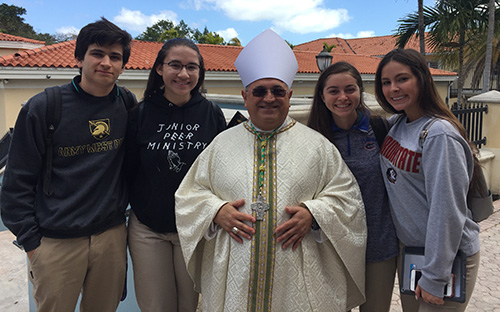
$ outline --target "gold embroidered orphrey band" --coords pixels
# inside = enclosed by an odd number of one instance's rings
[[[277,222],[276,214],[277,204],[276,183],[277,179],[276,174],[276,145],[279,134],[289,129],[296,123],[293,119],[289,124],[277,131],[275,135],[267,140],[267,146],[263,161],[262,156],[261,140],[255,134],[254,147],[253,194],[253,203],[259,203],[259,195],[269,206],[269,208],[254,225],[256,233],[252,236],[250,273],[247,311],[270,311],[271,309],[276,245],[276,241],[273,233]],[[247,121],[244,125],[247,130],[254,133]],[[259,178],[263,169],[264,169],[264,175],[263,180]],[[252,211],[255,217],[258,211]],[[264,165],[266,169],[258,167]],[[261,182],[261,189],[259,186],[259,179]]]

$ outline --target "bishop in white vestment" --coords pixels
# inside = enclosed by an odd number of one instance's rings
[[[272,54],[281,49],[288,49],[263,70],[264,77],[252,67],[253,73],[246,75],[241,63],[236,65],[246,89],[242,92],[251,120],[220,133],[199,156],[185,177],[176,193],[176,222],[181,245],[189,274],[193,278],[196,290],[202,293],[202,308],[204,312],[272,311],[283,312],[298,311],[346,311],[364,302],[366,227],[363,203],[357,182],[333,144],[320,134],[288,117],[289,101],[292,92],[289,88],[297,69],[295,57],[295,67],[290,70],[287,65],[284,75],[273,66],[290,56],[288,45],[272,31],[266,31],[247,45],[240,55],[239,59],[248,48],[252,57],[259,53]],[[251,46],[260,48],[256,53]],[[275,70],[268,73],[269,65]]]

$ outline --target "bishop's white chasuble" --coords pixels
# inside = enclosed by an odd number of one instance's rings
[[[261,133],[257,136],[249,121],[223,132],[200,154],[176,192],[176,213],[177,227],[188,270],[195,283],[196,289],[202,293],[202,308],[204,312],[221,311],[345,311],[364,302],[364,281],[366,228],[363,203],[356,181],[332,143],[318,133],[288,118],[284,126],[274,133]],[[326,240],[320,243],[309,232],[298,247],[294,252],[290,247],[285,250],[276,241],[275,228],[290,218],[285,210],[285,206],[296,206],[300,204],[306,205],[320,226]],[[235,241],[222,228],[210,235],[212,222],[220,207],[225,203],[244,198],[246,203],[238,210],[255,216],[259,220],[253,225],[256,231],[251,240],[243,239],[243,245]],[[267,204],[262,206],[259,197]]]

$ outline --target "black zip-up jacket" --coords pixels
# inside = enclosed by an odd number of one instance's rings
[[[140,103],[138,109],[131,111],[131,118],[127,140],[127,167],[126,171],[129,176],[129,197],[131,206],[138,219],[153,230],[160,233],[176,233],[175,216],[174,210],[175,204],[174,194],[182,180],[196,158],[211,141],[215,136],[226,128],[226,122],[221,109],[197,92],[192,97],[189,102],[179,107],[170,102],[161,94],[155,94],[144,102]]]
[[[47,100],[44,92],[34,96],[21,109],[15,126],[2,188],[1,201],[1,209],[3,222],[17,237],[18,242],[28,251],[38,248],[42,236],[57,238],[71,238],[88,236],[98,233],[125,222],[125,211],[127,204],[126,182],[121,172],[125,152],[123,142],[126,133],[127,121],[127,110],[116,86],[107,97],[95,97],[88,94],[79,87],[80,76],[76,76],[71,83],[61,86],[62,104],[60,122],[54,132],[52,171],[52,185],[54,193],[47,197],[43,191],[43,171],[45,152],[45,139],[47,132],[46,112]]]

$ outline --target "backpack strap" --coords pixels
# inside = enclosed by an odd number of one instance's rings
[[[131,91],[124,87],[118,87],[119,96],[121,97],[125,105],[128,112],[137,105],[137,101],[135,97],[132,93]]]
[[[419,137],[419,145],[422,149],[424,144],[424,143],[429,131],[429,130],[433,123],[437,121],[438,119],[439,118],[432,117],[424,126],[424,127],[421,131]]]
[[[46,88],[45,91],[47,99],[46,113],[47,133],[45,140],[45,160],[44,177],[43,190],[46,195],[50,197],[53,193],[53,190],[51,186],[52,166],[53,152],[53,136],[54,132],[58,125],[61,117],[62,103],[62,98],[61,91],[59,86],[53,86],[55,87]]]
[[[381,149],[382,146],[384,141],[387,134],[389,130],[389,124],[387,120],[385,118],[377,116],[372,116],[374,117],[370,117],[369,121],[375,136],[378,144]]]
[[[145,102],[143,101],[142,101],[138,103],[136,107],[134,107],[134,110],[130,112],[129,117],[129,124],[134,124],[136,128],[135,127],[135,131],[139,131],[138,130],[142,124],[143,115]]]

